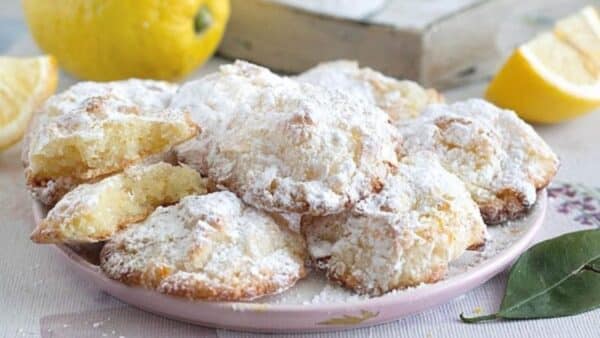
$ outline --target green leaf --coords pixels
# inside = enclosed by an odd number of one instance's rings
[[[520,257],[510,271],[509,277],[504,298],[498,313],[485,316],[469,318],[465,317],[461,314],[461,318],[464,322],[471,323],[501,318],[506,319],[522,319],[545,318],[572,315],[592,310],[600,306],[600,229],[569,233],[540,243],[532,247]]]

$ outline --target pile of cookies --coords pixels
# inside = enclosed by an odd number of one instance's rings
[[[72,244],[104,243],[100,255],[100,267],[110,278],[168,294],[207,300],[249,300],[289,289],[311,269],[322,271],[331,280],[361,294],[373,295],[443,279],[449,263],[468,250],[485,244],[486,226],[521,217],[535,202],[538,191],[546,186],[558,170],[558,158],[532,128],[511,112],[477,99],[446,105],[439,94],[409,81],[399,81],[345,60],[322,64],[296,77],[282,77],[254,64],[237,61],[203,78],[177,86],[157,81],[137,80],[103,83],[82,82],[49,99],[30,127],[23,150],[26,182],[34,197],[50,209],[31,237],[34,242]]]

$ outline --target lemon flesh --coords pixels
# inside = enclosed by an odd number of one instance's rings
[[[229,0],[128,1],[116,0],[23,0],[23,6],[28,25],[35,40],[42,49],[56,57],[61,68],[83,79],[99,81],[119,80],[129,78],[144,78],[170,80],[176,80],[187,74],[209,58],[215,51],[223,35],[230,11]]]
[[[514,110],[523,118],[531,122],[553,123],[570,119],[600,107],[600,24],[597,11],[591,6],[576,14],[558,22],[553,32],[544,33],[517,49],[494,78],[486,92],[486,98],[499,106]]]
[[[34,112],[56,89],[58,76],[58,71],[55,59],[49,56],[30,58],[22,58],[0,57],[0,151],[7,148],[21,139]]]
[[[600,72],[600,22],[597,11],[592,7],[587,7],[576,15],[567,18],[558,22],[554,31],[557,36],[579,52],[590,71],[598,75]]]

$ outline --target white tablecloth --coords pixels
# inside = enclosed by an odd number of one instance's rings
[[[33,245],[28,238],[33,223],[30,198],[26,191],[19,156],[20,144],[0,155],[0,337],[164,337],[168,336],[189,337],[262,337],[267,335],[244,333],[198,327],[158,317],[133,308],[116,300],[80,279],[50,246]],[[506,279],[505,272],[471,292],[437,308],[388,324],[362,329],[330,333],[285,335],[291,337],[479,337],[600,337],[600,310],[573,317],[530,321],[503,321],[471,325],[460,323],[458,313],[492,312],[497,309],[502,297]],[[546,222],[537,240],[579,229],[598,227],[600,219],[598,199],[592,200],[596,212],[582,212],[580,206],[588,190],[600,186],[600,114],[596,112],[571,122],[553,126],[536,126],[537,130],[561,157],[562,166],[557,178],[555,197],[551,198]],[[0,1],[0,54],[21,55],[40,54],[28,34],[16,1]],[[452,100],[481,95],[484,83],[444,93]],[[214,70],[224,60],[214,59],[191,77]],[[583,184],[576,187],[574,197],[560,192],[569,188],[562,185],[566,182]],[[61,90],[74,81],[61,73]]]

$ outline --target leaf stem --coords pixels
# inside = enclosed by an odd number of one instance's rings
[[[196,34],[200,34],[202,33],[212,24],[213,20],[212,15],[209,9],[205,6],[204,6],[199,9],[194,19],[194,29]]]
[[[496,313],[488,315],[473,317],[465,317],[463,312],[460,315],[461,322],[462,321],[465,323],[476,323],[484,321],[495,320],[500,318],[500,316]]]

